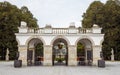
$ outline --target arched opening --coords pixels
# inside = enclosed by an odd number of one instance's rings
[[[52,49],[53,49],[52,52],[52,59],[53,65],[67,65],[68,63],[68,46],[67,41],[61,38],[59,38],[54,41]]]
[[[40,39],[36,38],[32,38],[34,39],[31,39],[28,43],[27,58],[27,64],[28,66],[35,65],[42,65],[43,63],[43,43]]]
[[[78,41],[77,46],[77,59],[78,65],[92,65],[93,56],[92,52],[93,54],[92,48],[92,44],[90,40],[86,39],[82,39]]]

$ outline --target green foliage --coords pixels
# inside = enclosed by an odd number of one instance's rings
[[[83,14],[83,17],[82,24],[84,28],[90,28],[94,25],[93,24],[97,22],[96,16],[97,17],[102,17],[97,15],[99,12],[97,11],[101,10],[102,6],[103,8],[103,3],[102,3],[99,1],[94,1],[88,8],[86,12],[86,13]]]
[[[104,54],[104,58],[106,59],[110,59],[111,52],[111,48],[115,49],[114,50],[116,60],[120,59],[120,57],[119,59],[120,55],[118,54],[120,51],[120,37],[119,39],[120,35],[120,6],[115,3],[115,1],[109,0],[104,4],[99,1],[94,1],[89,7],[85,15],[86,15],[88,16],[84,16],[83,19],[83,27],[88,28],[93,27],[91,26],[95,23],[99,25],[99,26],[103,28],[102,30],[102,34],[103,33],[105,34],[104,38],[103,47],[102,49]],[[98,7],[100,8],[94,12],[93,10],[95,10],[95,8],[99,8]],[[91,13],[95,13],[96,11],[96,16],[91,14]],[[95,16],[95,19],[92,18]],[[90,20],[92,21],[89,21]]]
[[[65,61],[65,58],[55,58],[56,61]]]
[[[23,13],[22,14],[22,9],[17,8],[16,6],[9,3],[10,2],[4,1],[6,2],[0,2],[0,53],[1,51],[0,56],[2,60],[6,59],[4,58],[6,53],[6,49],[8,48],[10,52],[10,59],[14,59],[15,55],[15,51],[16,51],[18,50],[17,43],[15,35],[16,32],[18,32],[18,26],[20,26],[20,22],[22,21],[26,21],[28,23],[28,27],[38,27],[37,22],[37,21],[33,16],[29,10],[27,8],[27,12]]]
[[[85,51],[84,46],[82,43],[78,42],[77,47],[77,56],[84,56],[85,55]]]
[[[20,19],[21,20],[27,22],[29,28],[30,27],[37,28],[38,27],[37,23],[37,19],[33,17],[32,13],[30,12],[26,6],[22,6],[24,7],[21,7],[20,11],[22,12]]]
[[[43,44],[42,43],[38,43],[35,47],[35,56],[43,56]]]

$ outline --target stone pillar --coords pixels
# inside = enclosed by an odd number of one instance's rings
[[[71,66],[76,66],[77,64],[77,51],[76,46],[73,45],[69,45],[68,48],[68,65]]]
[[[52,46],[48,45],[45,45],[44,48],[44,58],[43,65],[48,66],[52,66]]]
[[[27,46],[23,45],[20,45],[19,48],[19,54],[20,52],[19,56],[19,60],[22,60],[22,65],[28,66],[27,65]]]
[[[111,55],[112,53],[111,57],[111,61],[114,61],[114,50],[112,48]]]
[[[93,46],[93,65],[97,65],[96,66],[98,65],[98,60],[102,59],[100,57],[100,52],[102,51],[101,48],[103,46],[98,45],[94,45],[96,46]]]
[[[9,61],[9,51],[7,47],[6,57],[6,61]]]

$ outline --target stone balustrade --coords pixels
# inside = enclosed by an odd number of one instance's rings
[[[83,28],[76,28],[72,29],[68,28],[52,28],[48,29],[44,28],[32,29],[34,28],[28,28],[27,33],[32,33],[45,34],[45,33],[50,34],[82,34],[93,33],[92,30],[92,28],[87,29]]]
[[[52,31],[53,34],[68,34],[68,29],[66,28],[53,28]]]
[[[19,28],[18,26],[19,32],[20,33],[30,33],[43,34],[83,34],[96,33],[98,34],[102,32],[101,31],[102,27],[101,29],[98,25],[94,24],[92,28],[81,28],[83,27],[76,28],[74,23],[71,23],[69,27],[67,28],[54,28],[50,25],[46,25],[45,27],[41,28],[31,28],[27,27],[27,23],[25,22],[21,22],[21,26]]]

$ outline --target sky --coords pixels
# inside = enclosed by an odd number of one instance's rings
[[[34,16],[36,19],[37,17],[39,27],[45,27],[47,23],[48,24],[51,25],[53,27],[58,27],[56,28],[60,27],[62,28],[65,27],[69,27],[70,23],[74,22],[76,27],[77,27],[81,26],[82,16],[85,11],[86,13],[86,10],[93,1],[95,1],[95,0],[0,0],[0,2],[7,1],[14,5],[15,5],[20,8],[23,6],[27,6],[28,8]],[[96,0],[98,1],[100,1],[104,3],[107,1],[105,0]]]

